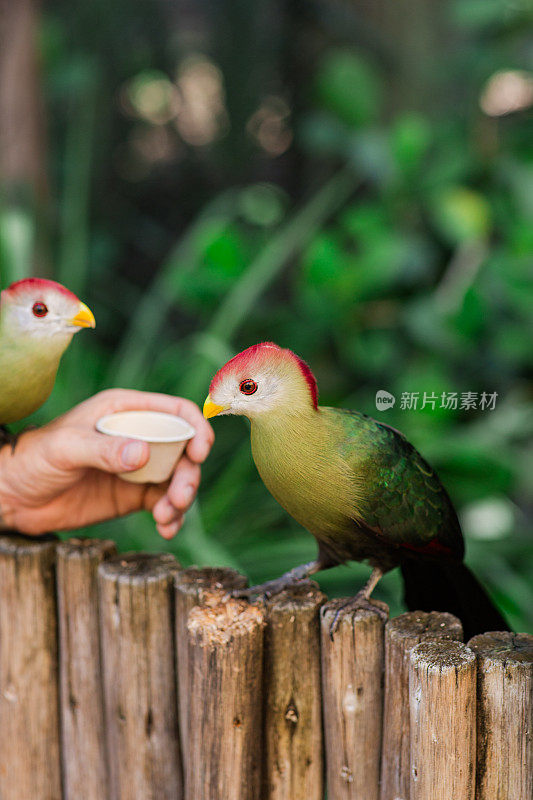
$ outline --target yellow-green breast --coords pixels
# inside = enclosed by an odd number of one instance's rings
[[[338,436],[340,442],[342,434],[329,424],[321,410],[310,409],[308,414],[284,414],[281,419],[275,412],[262,415],[260,419],[252,421],[251,432],[252,454],[261,478],[273,496],[288,513],[318,538],[326,537],[351,526],[351,520],[357,515],[358,499],[358,488],[354,474],[344,460],[335,440]]]
[[[0,424],[8,424],[24,418],[39,408],[47,399],[53,388],[60,359],[69,342],[64,342],[64,336],[44,343],[26,339],[19,344],[3,337],[0,341]]]

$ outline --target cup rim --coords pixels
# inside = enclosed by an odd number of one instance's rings
[[[146,409],[128,409],[128,410],[112,412],[101,417],[95,423],[96,430],[105,435],[115,436],[153,443],[177,443],[192,439],[196,433],[196,429],[186,420],[178,415]],[[171,436],[158,436],[124,432],[106,429],[106,423],[112,418],[118,415],[128,415],[131,414],[147,414],[167,418],[173,421],[178,420],[187,428],[181,435]]]

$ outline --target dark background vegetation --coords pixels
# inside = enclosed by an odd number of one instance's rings
[[[532,7],[528,0],[172,0],[51,0],[39,9],[29,0],[2,4],[0,68],[0,270],[2,285],[36,272],[64,282],[94,309],[98,330],[78,336],[64,359],[54,394],[35,419],[39,424],[103,387],[119,386],[176,393],[202,402],[212,374],[231,354],[257,341],[271,339],[298,352],[316,371],[323,403],[357,408],[401,429],[438,469],[460,512],[467,540],[467,558],[518,630],[533,629],[533,548],[527,517],[533,467],[528,441],[532,429],[531,402],[533,202],[533,76]],[[256,583],[314,556],[315,542],[275,504],[255,473],[243,420],[216,420],[217,442],[205,468],[200,495],[177,539],[168,544],[157,536],[150,516],[138,514],[90,531],[115,538],[122,549],[171,550],[185,564],[227,564],[243,570]],[[400,409],[401,392],[498,392],[495,410]],[[330,594],[352,594],[369,573],[365,566],[351,565],[322,574],[319,581]],[[398,575],[388,574],[377,593],[398,613],[401,605]],[[377,412],[374,395],[381,388],[397,395],[395,409]]]

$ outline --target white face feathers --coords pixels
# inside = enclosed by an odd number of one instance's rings
[[[286,394],[283,378],[266,370],[257,370],[252,374],[243,376],[230,374],[222,376],[211,396],[214,403],[223,406],[225,410],[219,413],[226,414],[245,415],[251,417],[272,409],[282,402]]]
[[[313,408],[308,385],[296,363],[291,359],[274,358],[270,361],[264,358],[260,361],[253,359],[247,363],[221,371],[212,384],[210,391],[210,401],[223,409],[218,414],[244,415],[252,419],[271,411],[278,411],[282,409],[287,412]]]
[[[51,282],[30,279],[2,292],[0,306],[0,324],[4,333],[11,338],[33,338],[46,339],[70,337],[82,327],[94,327],[94,318],[89,310],[75,295]]]

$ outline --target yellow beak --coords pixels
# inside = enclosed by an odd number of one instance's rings
[[[69,321],[70,324],[75,326],[95,328],[95,319],[93,314],[89,308],[84,303],[80,302],[78,313],[71,319]]]
[[[213,417],[225,410],[224,406],[216,405],[218,404],[213,403],[209,395],[208,395],[205,401],[203,408],[203,414],[206,419]]]

